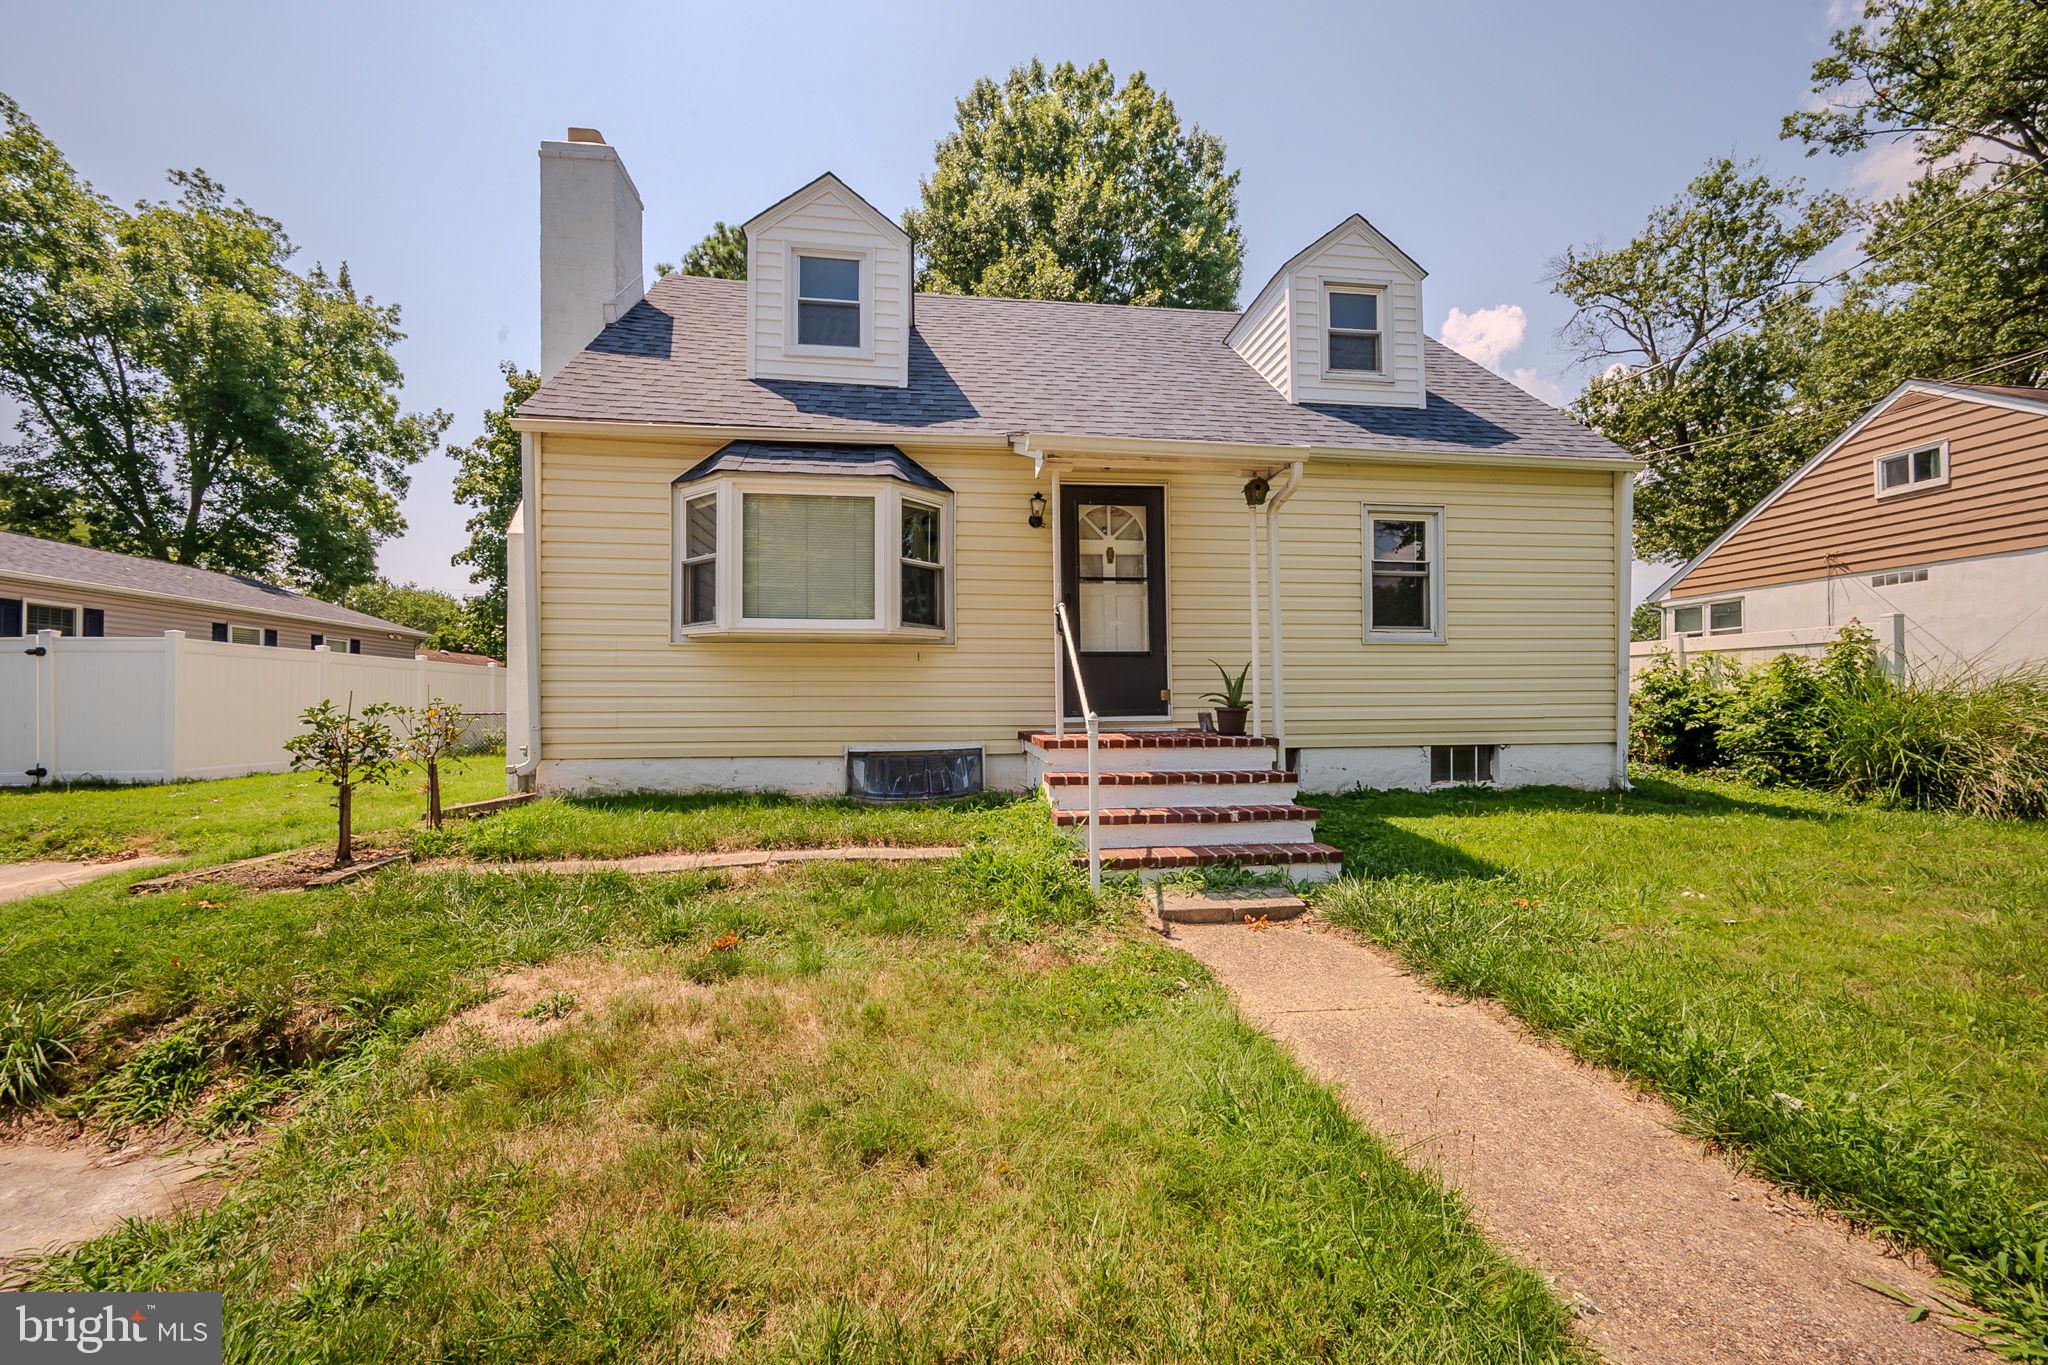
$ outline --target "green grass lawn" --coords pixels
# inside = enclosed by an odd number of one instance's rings
[[[1933,1250],[2035,1349],[2048,1352],[2048,918],[2048,827],[1857,807],[1826,797],[1691,778],[1643,777],[1629,795],[1537,791],[1320,797],[1319,837],[1345,849],[1347,878],[1321,897],[1329,917],[1387,945],[1449,988],[1493,997],[1585,1056],[1637,1076],[1674,1100],[1696,1131],[1739,1149],[1765,1173]]]
[[[333,839],[336,830],[332,788],[309,773],[282,773],[209,781],[146,786],[58,785],[35,788],[0,788],[0,862],[91,858],[128,850],[209,861],[225,861]],[[388,785],[358,790],[354,826],[363,837],[418,828],[425,810],[424,777],[405,768]],[[502,754],[478,754],[450,760],[443,768],[444,802],[451,804],[504,795],[505,771]]]
[[[206,1131],[257,1120],[283,1130],[238,1169],[218,1207],[130,1227],[39,1267],[42,1287],[221,1288],[227,1295],[229,1360],[1380,1360],[1576,1359],[1565,1311],[1535,1277],[1498,1256],[1435,1182],[1410,1172],[1277,1049],[1241,1023],[1200,967],[1139,928],[1127,903],[1098,908],[1049,830],[1019,823],[943,864],[813,866],[750,879],[395,871],[343,887],[283,896],[212,890],[137,899],[96,886],[0,909],[0,999],[96,1000],[97,1018],[44,1102],[104,1126],[169,1121]],[[1001,809],[890,812],[901,840],[950,841]],[[852,812],[834,806],[784,809],[792,838],[827,840]],[[548,974],[535,993],[473,1010],[505,972]],[[707,834],[724,818],[708,801],[685,812]]]
[[[638,795],[567,800],[545,797],[484,821],[453,823],[419,845],[423,853],[499,861],[791,847],[950,845],[1045,823],[1044,809],[1038,799],[996,796],[924,805],[884,806],[848,800],[805,800],[773,795],[707,795]]]

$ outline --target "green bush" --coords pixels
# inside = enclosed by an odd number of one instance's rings
[[[1711,659],[1684,663],[1662,650],[1639,677],[1631,699],[1631,760],[1658,766],[1692,770],[1715,768],[1722,763],[1720,744],[1723,715],[1730,700],[1726,668]]]
[[[1726,766],[1757,785],[1794,785],[1827,790],[1882,804],[2000,818],[2048,817],[2048,668],[2032,667],[1984,677],[1960,673],[1901,679],[1886,664],[1871,633],[1854,624],[1844,629],[1817,662],[1785,654],[1747,671],[1712,659],[1682,663],[1663,653],[1642,675],[1631,701],[1631,759],[1690,771]]]

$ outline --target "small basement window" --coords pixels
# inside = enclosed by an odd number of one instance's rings
[[[1880,497],[1944,485],[1948,482],[1948,451],[1946,441],[1912,450],[1880,456],[1874,461],[1875,494]]]
[[[861,260],[852,258],[799,254],[795,257],[798,288],[796,344],[809,347],[858,348],[862,345],[861,290]]]
[[[929,800],[973,795],[983,791],[983,754],[980,748],[959,749],[847,751],[847,791],[854,798],[876,801]]]
[[[1377,290],[1331,287],[1327,292],[1329,319],[1326,369],[1335,372],[1378,374],[1383,372],[1381,317],[1382,294]]]
[[[1432,785],[1467,785],[1490,784],[1496,781],[1497,745],[1432,745],[1430,751]]]

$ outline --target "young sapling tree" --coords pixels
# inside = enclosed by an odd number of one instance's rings
[[[427,780],[428,818],[431,829],[440,829],[443,822],[441,803],[439,762],[456,752],[462,742],[466,728],[466,718],[458,706],[437,697],[421,707],[391,707],[391,714],[398,729],[398,748],[402,758],[423,767]]]
[[[352,862],[352,807],[354,791],[359,786],[387,781],[392,767],[399,761],[395,739],[381,717],[392,708],[385,704],[371,705],[359,716],[353,712],[352,695],[346,708],[337,710],[329,699],[305,709],[300,718],[304,731],[286,742],[293,770],[318,773],[335,787],[338,812],[338,830],[335,864],[344,867]]]

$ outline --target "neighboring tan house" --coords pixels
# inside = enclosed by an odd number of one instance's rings
[[[1853,621],[1879,629],[1888,650],[1897,634],[1908,666],[1921,673],[1989,672],[2048,659],[2048,390],[1912,380],[1886,396],[1649,597],[1663,608],[1665,637],[1699,638],[1711,650],[1735,635],[1767,644],[1775,632],[1829,633]]]
[[[526,498],[514,520],[508,758],[516,777],[552,791],[739,788],[880,796],[1026,787],[1042,776],[1064,824],[1085,819],[1085,752],[1076,682],[1062,664],[1054,604],[1065,605],[1087,697],[1105,720],[1102,839],[1124,866],[1228,860],[1333,868],[1295,791],[1484,781],[1605,787],[1623,782],[1630,456],[1423,332],[1422,268],[1360,216],[1351,216],[1288,261],[1240,313],[914,294],[913,243],[837,177],[824,174],[747,222],[747,281],[667,276],[642,297],[640,200],[615,151],[588,129],[540,150],[543,386],[520,408]],[[1220,664],[1258,679],[1253,739],[1195,734]]]
[[[159,636],[170,629],[184,632],[191,639],[304,650],[323,643],[333,651],[411,659],[425,633],[255,579],[0,531],[0,637],[16,637],[49,629],[68,636]]]

